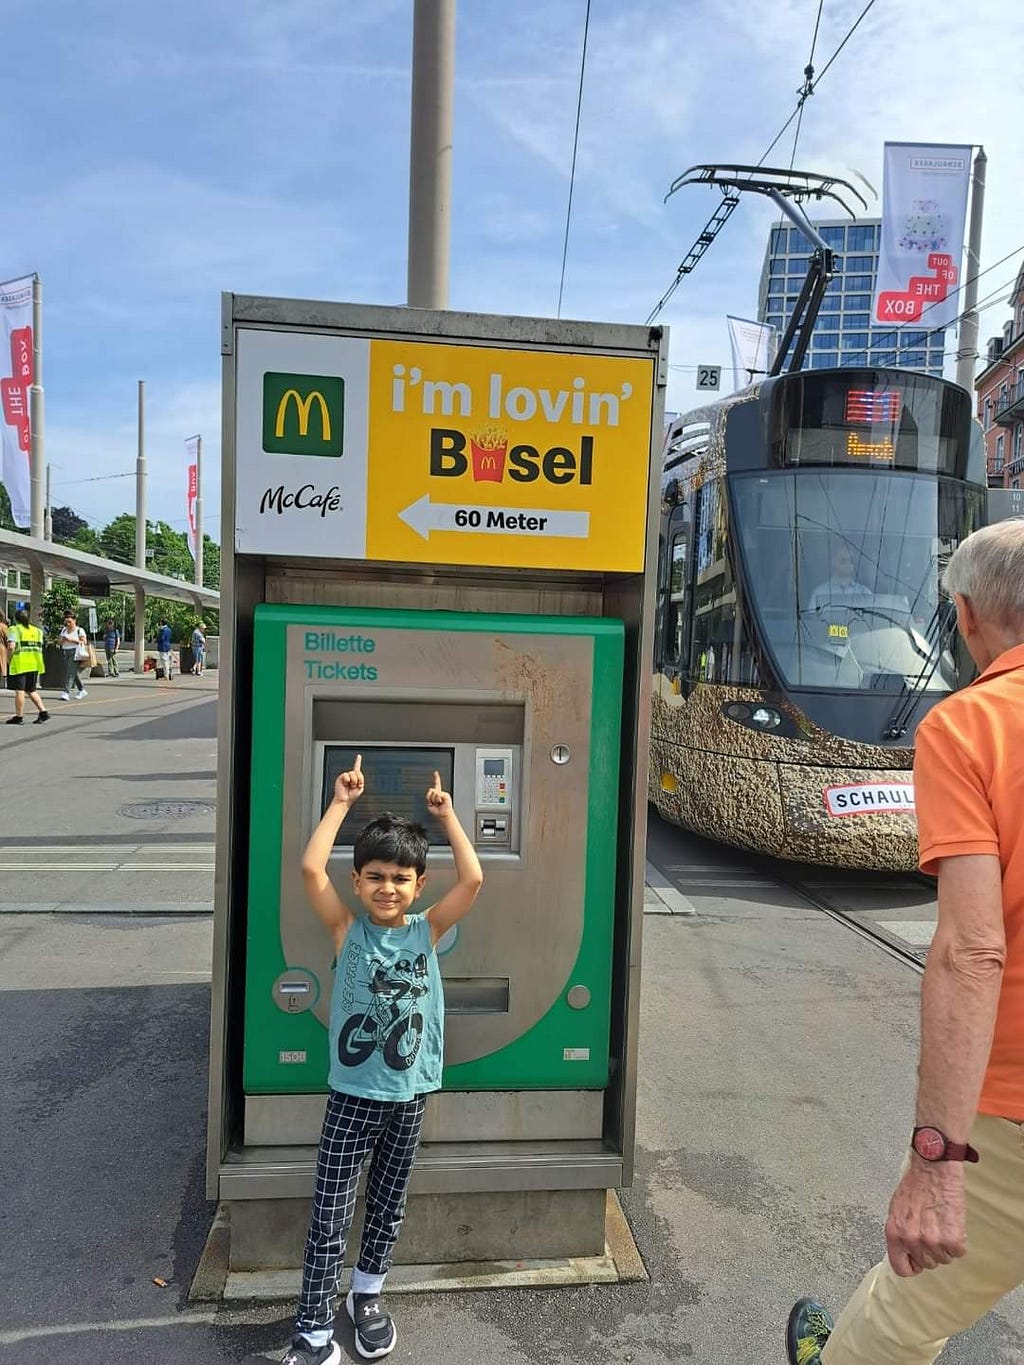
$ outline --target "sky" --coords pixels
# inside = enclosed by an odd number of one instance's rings
[[[184,440],[203,434],[205,530],[219,541],[220,291],[389,304],[405,302],[413,0],[179,0],[173,7],[104,0],[86,6],[40,0],[5,17],[5,211],[0,216],[0,280],[38,271],[43,283],[46,441],[55,505],[69,504],[95,527],[134,507],[137,381],[146,380],[148,516],[184,528]],[[674,176],[696,162],[756,162],[794,108],[810,47],[819,0],[592,0],[562,317],[643,323],[715,206],[717,191],[693,186],[663,202]],[[586,0],[458,0],[454,132],[450,307],[474,312],[556,315]],[[876,0],[804,110],[796,166],[880,187],[884,140],[984,143],[988,158],[982,268],[1018,250],[980,281],[981,296],[998,291],[981,320],[980,343],[1003,327],[1006,289],[1024,256],[1022,99],[1010,55],[1024,50],[1024,8],[1015,0],[984,0],[978,11],[949,0]],[[772,205],[747,195],[716,242],[659,317],[671,330],[669,409],[692,407],[697,364],[730,364],[725,315],[753,316]],[[814,59],[820,73],[867,0],[824,0]],[[771,162],[788,166],[793,147],[791,127]],[[866,190],[871,215],[882,207]]]

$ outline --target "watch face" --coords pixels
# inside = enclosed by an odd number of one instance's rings
[[[940,1131],[933,1128],[923,1127],[916,1132],[913,1143],[914,1149],[921,1158],[927,1161],[937,1161],[942,1159],[946,1148],[946,1140]]]

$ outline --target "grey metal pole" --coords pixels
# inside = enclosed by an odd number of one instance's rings
[[[139,380],[138,385],[138,440],[136,470],[136,567],[146,569],[146,470],[144,426],[145,422],[145,381]],[[134,669],[137,674],[141,674],[143,670],[145,643],[145,593],[143,588],[135,586],[135,620]]]
[[[415,0],[413,30],[407,302],[409,306],[439,309],[448,308],[450,236],[455,41],[455,0]]]
[[[45,402],[43,384],[42,317],[42,284],[37,274],[33,279],[33,374],[29,394],[30,443],[30,535],[37,539],[44,539],[43,471],[45,460]],[[34,567],[31,571],[30,585],[31,605],[37,614],[36,619],[41,620],[42,601],[46,588],[46,579],[40,567]]]
[[[46,468],[45,493],[44,528],[44,539],[52,542],[52,499],[51,476],[51,467],[47,463]]]
[[[974,396],[974,381],[978,351],[979,320],[977,311],[978,285],[987,158],[982,146],[974,158],[968,249],[966,266],[967,274],[964,290],[964,308],[960,325],[959,347],[957,353],[956,382]]]
[[[202,436],[196,436],[196,482],[195,519],[195,582],[198,587],[203,587],[203,528],[202,505]]]

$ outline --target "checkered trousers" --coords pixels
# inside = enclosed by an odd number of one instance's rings
[[[425,1104],[424,1094],[403,1102],[373,1100],[330,1090],[318,1154],[311,1222],[304,1253],[303,1276],[296,1330],[303,1333],[332,1327],[334,1317],[333,1302],[339,1281],[347,1237],[353,1219],[359,1175],[366,1158],[372,1153],[365,1194],[365,1217],[357,1268],[373,1276],[387,1273],[405,1213],[407,1189],[421,1133]]]

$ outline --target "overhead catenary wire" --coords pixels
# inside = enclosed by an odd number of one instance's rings
[[[755,166],[760,167],[777,145],[795,119],[800,117],[803,105],[810,94],[815,91],[824,77],[876,1],[869,0],[864,8],[815,80],[810,80],[810,88],[808,89],[809,78],[805,75],[805,86],[801,88],[797,104],[777,134],[762,154]],[[648,325],[654,321],[680,284],[684,276],[681,266],[674,279],[646,319]],[[821,15],[819,7],[818,21],[815,26],[815,39]]]
[[[87,483],[91,483],[137,477],[135,470],[103,476],[92,476],[87,478],[70,480],[60,479],[60,483],[62,487],[68,487]]]
[[[823,8],[824,0],[819,0],[818,9],[808,60],[804,70],[804,82],[798,93],[798,107],[797,126],[795,131],[790,163],[790,171],[794,166],[802,124],[803,109],[806,101],[814,92],[814,68],[813,64],[817,40]]]
[[[934,301],[924,306],[917,321],[921,320],[924,315],[963,291],[969,283],[979,280],[1024,250],[1024,242],[1013,249],[991,265],[980,271],[948,293],[946,299]],[[1002,284],[993,290],[982,300],[977,303],[974,310],[968,309],[963,310],[947,323],[930,328],[923,329],[927,337],[947,329],[962,321],[968,312],[982,309],[995,300],[995,296],[1014,283],[1016,274],[1011,280]],[[872,351],[885,344],[889,338],[899,337],[903,327],[891,329],[862,349],[853,353],[855,358],[861,355],[869,356]],[[909,328],[916,329],[916,324],[906,324]]]
[[[572,205],[577,159],[587,48],[591,7],[591,0],[586,0],[578,92],[568,197],[556,317],[561,317],[571,218]]]
[[[1009,296],[1006,291],[1012,289],[1018,277],[1019,269],[1011,277],[992,289],[976,303],[975,310],[981,312],[1008,300]],[[851,353],[854,359],[863,356],[870,358],[872,350],[890,345],[892,339],[907,331],[919,330],[915,324],[907,324],[903,327],[890,329],[868,345]],[[923,329],[927,338],[945,331],[959,323],[970,310],[964,309],[948,322],[938,326]],[[978,279],[996,269],[1017,254],[1024,251],[1023,243],[977,275]],[[667,368],[674,371],[694,373],[708,367],[704,365],[690,365],[670,363]],[[922,309],[921,317],[930,309],[938,306],[944,300],[935,300]],[[943,350],[943,357],[958,355],[957,347]],[[910,349],[917,349],[920,343],[915,343]],[[729,368],[726,363],[722,362],[721,368]],[[953,293],[959,292],[965,285],[957,288]],[[849,366],[851,362],[846,360],[843,367]]]
[[[876,0],[869,0],[861,13],[828,61],[818,77],[818,83],[822,79],[841,52],[874,4]]]

